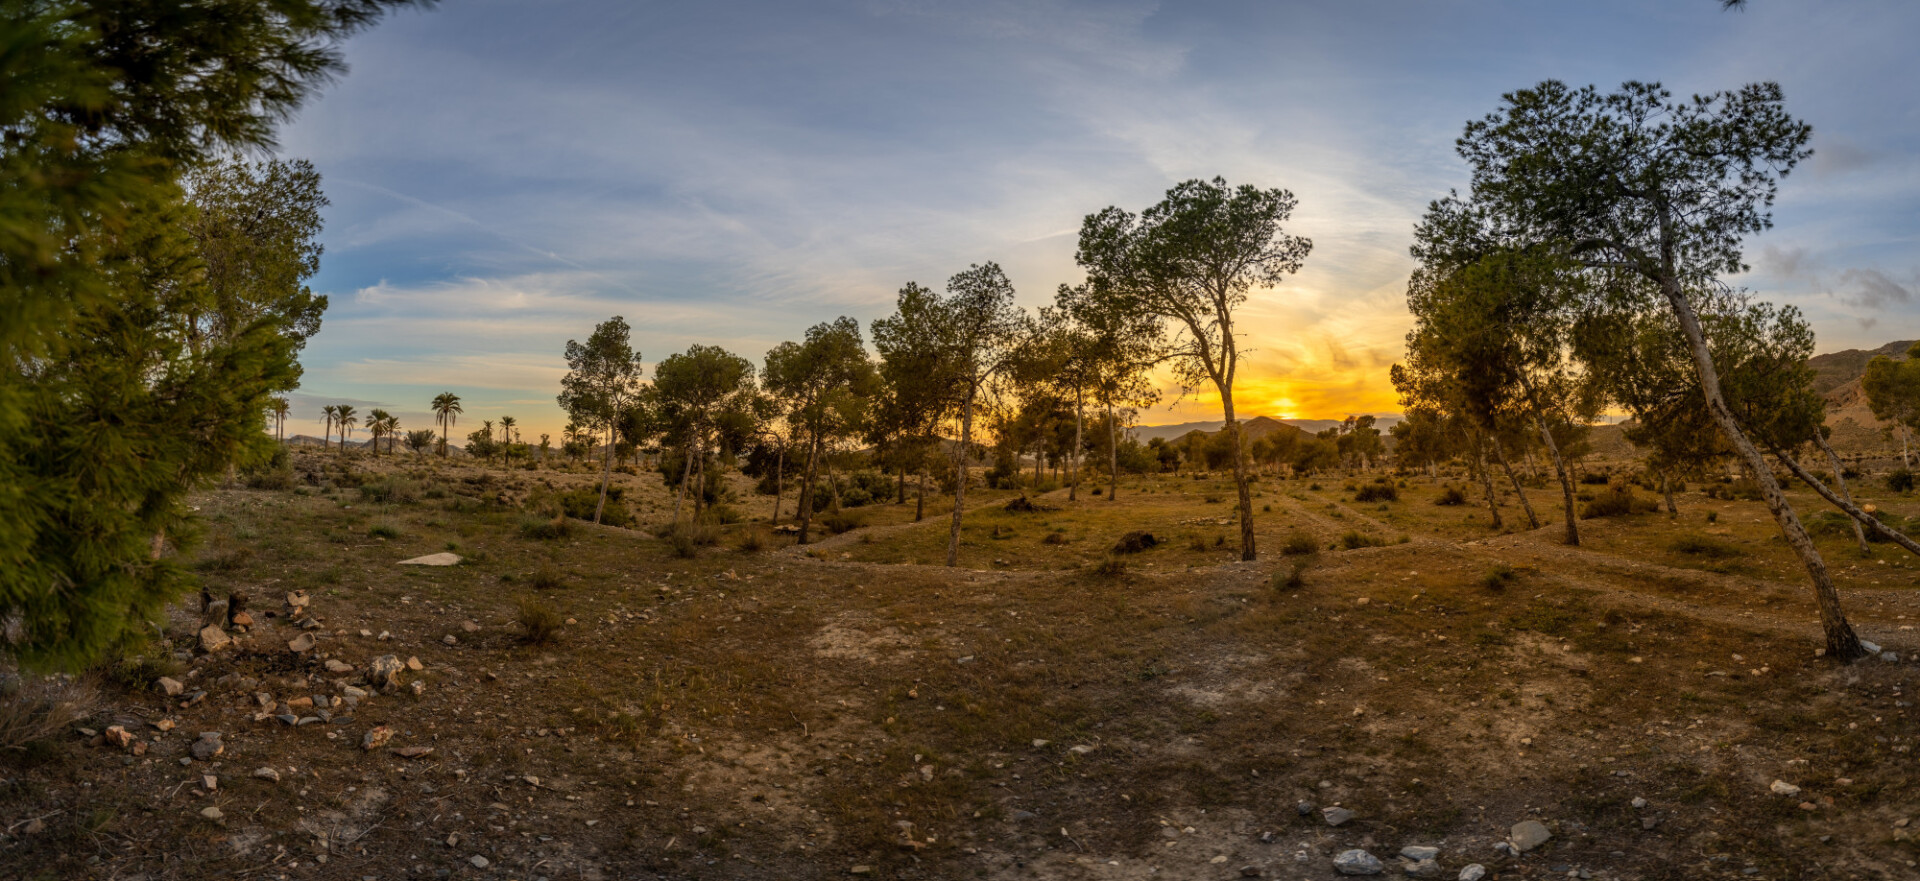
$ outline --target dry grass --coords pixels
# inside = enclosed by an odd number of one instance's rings
[[[71,727],[94,714],[100,705],[98,695],[92,687],[70,679],[26,676],[10,671],[0,672],[0,751],[20,753],[39,743],[66,734]]]

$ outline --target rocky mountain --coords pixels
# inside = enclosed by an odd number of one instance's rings
[[[1256,439],[1283,429],[1295,430],[1311,434],[1342,424],[1336,420],[1279,420],[1264,416],[1257,416],[1244,421],[1250,439]],[[1129,430],[1135,439],[1143,443],[1157,437],[1170,440],[1184,436],[1195,431],[1211,434],[1224,428],[1224,420],[1149,426],[1137,426]],[[1400,416],[1379,416],[1375,424],[1384,434],[1390,426],[1400,421]]]

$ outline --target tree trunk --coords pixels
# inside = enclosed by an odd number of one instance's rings
[[[1811,579],[1825,637],[1827,654],[1839,660],[1850,661],[1866,654],[1842,610],[1836,588],[1819,553],[1760,452],[1746,436],[1723,400],[1717,371],[1696,314],[1675,276],[1670,274],[1661,279],[1661,287],[1690,344],[1709,412],[1742,460],[1747,464],[1785,539],[1801,559]]]
[[[897,482],[896,505],[904,505],[906,498],[906,476],[904,467],[897,468]]]
[[[1505,455],[1503,449],[1496,436],[1490,434],[1489,439],[1492,446],[1495,459],[1509,478],[1510,482],[1526,513],[1531,529],[1538,529],[1541,525],[1535,512],[1531,505],[1522,485],[1518,480],[1516,473]]]
[[[672,522],[677,525],[679,523],[682,504],[686,496],[689,484],[692,477],[693,453],[691,441],[683,447],[683,474],[682,479],[675,495],[675,501],[672,516]]]
[[[970,393],[962,406],[962,427],[960,443],[955,454],[956,480],[955,498],[951,522],[946,562],[947,567],[956,567],[962,524],[964,495],[968,479],[966,460],[968,447],[970,443],[973,412],[973,397]]]
[[[1241,561],[1255,561],[1257,557],[1249,476],[1247,472],[1246,452],[1242,428],[1236,420],[1230,383],[1221,383],[1220,388],[1225,419],[1224,429],[1228,431],[1233,450],[1233,472],[1237,491],[1240,519]]]
[[[1670,478],[1666,470],[1662,469],[1660,473],[1662,491],[1670,517],[1677,517],[1677,508],[1675,501]]]
[[[1566,525],[1564,543],[1571,546],[1580,545],[1573,485],[1568,469],[1557,448],[1557,444],[1551,434],[1549,427],[1536,408],[1534,418],[1546,448],[1551,457],[1563,490]]]
[[[1082,431],[1084,406],[1082,394],[1076,386],[1075,432],[1074,444],[1067,461],[1069,489],[1069,502],[1076,501],[1080,472],[1079,462],[1083,441]]]
[[[1820,429],[1816,428],[1814,433],[1815,441],[1825,453],[1833,470],[1835,481],[1843,498],[1851,504],[1853,500],[1843,473],[1845,467]],[[1862,525],[1857,519],[1851,522],[1859,548],[1863,556],[1871,553]]]
[[[777,452],[777,459],[775,479],[776,489],[773,514],[769,525],[777,525],[780,512],[783,488],[785,443],[782,443]]]
[[[831,461],[831,450],[829,446],[824,452],[822,457],[826,470],[830,493],[830,508],[835,515],[841,512],[841,503],[837,477],[834,471]]]
[[[924,466],[919,470],[918,485],[916,497],[916,506],[915,523],[924,520],[927,474],[927,470]]]
[[[1118,469],[1117,458],[1117,451],[1119,440],[1119,432],[1116,415],[1110,401],[1107,406],[1110,434],[1109,462],[1110,468],[1110,485],[1108,497],[1109,502],[1117,500]]]
[[[1909,432],[1907,426],[1903,423],[1897,423],[1900,430],[1902,445],[1902,457],[1903,467],[1911,467],[1909,451]]]
[[[1503,525],[1484,450],[1484,445],[1481,438],[1476,434],[1474,438],[1474,450],[1478,467],[1478,473],[1482,483],[1492,520],[1492,529],[1497,530],[1501,529]]]
[[[608,493],[612,463],[613,449],[612,439],[614,431],[610,423],[609,432],[609,439],[606,452],[602,483],[593,521],[595,525],[600,525]]]
[[[1920,543],[1886,525],[1851,502],[1837,495],[1790,457],[1779,451],[1775,451],[1776,458],[1796,476],[1829,502],[1869,529],[1915,554],[1920,555]]]
[[[820,439],[817,432],[811,432],[807,464],[804,474],[803,483],[799,498],[799,531],[796,544],[807,545],[813,508],[812,501],[820,447]]]

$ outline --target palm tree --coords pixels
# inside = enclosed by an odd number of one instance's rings
[[[337,414],[338,408],[334,405],[327,405],[323,408],[325,425],[323,432],[323,450],[327,449],[330,444],[332,429]]]
[[[340,428],[341,440],[341,451],[345,451],[345,443],[349,436],[351,431],[358,423],[358,419],[355,415],[355,408],[350,405],[341,404],[336,407],[336,422]]]
[[[401,424],[397,416],[387,415],[384,419],[385,424],[384,432],[387,437],[388,450],[391,454],[394,450],[395,438],[400,434]]]
[[[290,412],[290,402],[284,397],[275,397],[269,402],[268,413],[276,421],[276,440],[284,444],[284,424]]]
[[[431,448],[437,439],[432,429],[421,429],[407,432],[404,438],[404,443],[416,454]]]
[[[459,397],[451,392],[444,392],[434,398],[431,406],[441,426],[440,452],[444,459],[448,454],[448,433],[457,420],[456,416],[462,412]]]
[[[512,446],[515,441],[514,430],[517,421],[512,416],[502,416],[500,420],[503,439],[503,461],[510,465],[513,450]]]
[[[372,438],[373,444],[373,451],[376,456],[380,453],[379,440],[387,434],[389,421],[393,418],[388,412],[383,409],[376,408],[371,411],[366,426]]]

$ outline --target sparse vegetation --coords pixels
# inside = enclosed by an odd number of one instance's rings
[[[521,640],[530,645],[547,646],[556,643],[564,623],[562,616],[542,600],[533,596],[523,596],[517,601],[515,621],[522,630]]]

